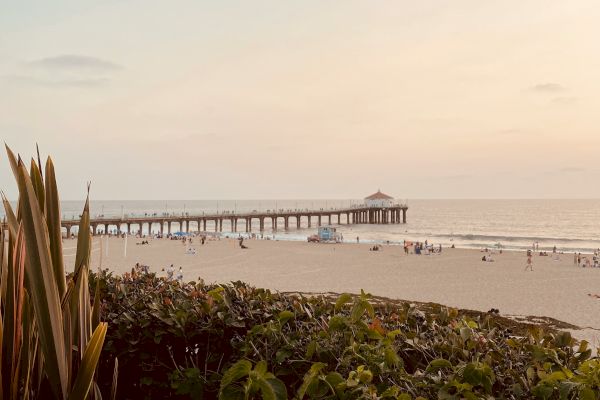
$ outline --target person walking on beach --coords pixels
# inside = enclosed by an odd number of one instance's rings
[[[528,268],[532,271],[533,271],[533,269],[532,256],[530,252],[527,256],[527,263],[525,269],[526,272]]]
[[[167,280],[172,280],[174,273],[174,267],[172,263],[167,269]]]
[[[357,235],[356,239],[357,245],[359,242],[359,238]]]
[[[176,278],[178,279],[176,280],[180,282],[178,283],[182,283],[183,281],[183,274],[182,267],[180,267]]]

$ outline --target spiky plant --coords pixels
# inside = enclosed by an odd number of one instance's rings
[[[39,153],[37,159],[32,159],[29,171],[22,159],[6,147],[9,162],[16,180],[19,196],[15,210],[2,193],[7,225],[0,230],[0,256],[1,264],[0,287],[0,399],[26,399],[49,398],[71,400],[102,397],[94,378],[108,325],[100,320],[98,290],[92,306],[88,283],[91,249],[89,205],[89,190],[79,225],[76,258],[72,276],[66,277],[63,256],[59,198],[52,159],[48,157],[43,174]]]

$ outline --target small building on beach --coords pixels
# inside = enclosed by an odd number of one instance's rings
[[[385,208],[392,207],[394,203],[394,198],[378,190],[377,192],[369,196],[365,197],[365,203],[367,207],[378,208]]]

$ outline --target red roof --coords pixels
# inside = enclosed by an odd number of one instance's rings
[[[381,192],[379,189],[377,192],[365,198],[365,200],[371,200],[388,199],[392,199],[394,198],[390,196]]]

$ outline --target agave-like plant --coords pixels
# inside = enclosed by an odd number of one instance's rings
[[[59,198],[54,168],[51,158],[47,159],[43,175],[40,157],[32,159],[29,171],[21,158],[6,147],[9,162],[16,180],[19,196],[15,210],[2,193],[6,217],[6,228],[0,229],[0,399],[28,399],[47,398],[76,400],[89,398],[100,399],[101,395],[94,377],[107,330],[107,324],[100,321],[100,301],[97,290],[92,306],[89,289],[88,276],[90,266],[91,244],[89,205],[89,192],[80,220],[75,263],[72,276],[66,277],[63,256]]]

